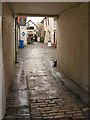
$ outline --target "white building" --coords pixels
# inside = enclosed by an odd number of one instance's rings
[[[20,26],[20,40],[24,40],[24,45],[27,45],[27,27],[25,26]]]
[[[31,20],[30,20],[26,23],[27,29],[27,34],[34,35],[37,33],[38,29],[36,24]]]
[[[49,40],[51,40],[52,45],[55,44],[57,44],[57,36],[56,38],[57,34],[56,36],[57,30],[57,22],[55,18],[51,17],[45,17],[42,22],[43,25],[41,33],[41,38],[43,35],[44,39],[44,43],[48,43]]]

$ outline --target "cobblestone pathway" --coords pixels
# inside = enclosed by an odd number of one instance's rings
[[[7,109],[6,113],[5,118],[9,120],[13,119],[14,120],[18,119],[21,120],[21,119],[26,120],[38,120],[47,119],[47,120],[51,119],[56,120],[56,119],[65,120],[86,120],[82,111],[79,106],[70,94],[64,87],[62,84],[58,84],[58,83],[51,73],[47,68],[51,66],[47,64],[49,64],[50,63],[50,59],[55,59],[56,55],[55,57],[56,50],[51,48],[48,48],[46,45],[42,44],[35,44],[33,45],[29,45],[23,49],[20,49],[18,58],[19,62],[20,63],[16,64],[14,72],[13,79],[11,83],[10,91],[7,100]]]

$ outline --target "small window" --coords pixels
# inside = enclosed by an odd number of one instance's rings
[[[48,26],[49,24],[49,17],[48,19]]]
[[[46,27],[47,25],[47,18],[46,20]]]
[[[46,34],[46,31],[44,31],[44,38]]]

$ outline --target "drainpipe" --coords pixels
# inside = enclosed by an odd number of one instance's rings
[[[15,20],[15,63],[18,63],[17,58],[17,51],[18,53],[17,48],[18,47],[17,44],[18,40],[17,35],[17,23],[18,17],[16,17]]]

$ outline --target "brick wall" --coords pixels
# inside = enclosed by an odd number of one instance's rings
[[[57,53],[58,67],[67,75],[80,86],[86,90],[88,90],[88,4],[86,3],[82,3],[82,4],[67,11],[61,14],[58,19],[58,42]]]

